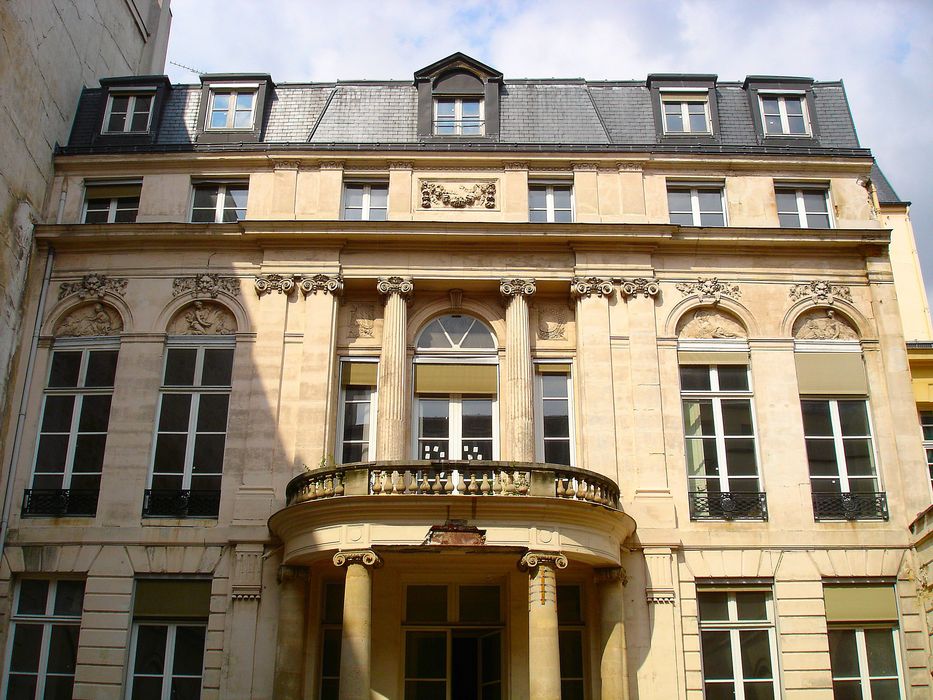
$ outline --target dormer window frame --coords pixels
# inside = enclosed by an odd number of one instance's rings
[[[269,108],[270,93],[275,87],[270,75],[248,73],[250,74],[206,74],[201,76],[201,92],[197,120],[196,143],[219,144],[256,143],[261,141],[263,128]],[[250,121],[248,126],[235,126],[237,97],[251,92]],[[225,110],[214,110],[215,98],[222,93],[229,93],[231,97]],[[211,117],[214,112],[227,112],[224,126],[211,126]]]
[[[812,133],[810,115],[806,97],[806,92],[802,90],[760,90],[758,94],[758,104],[764,138],[782,137],[795,138],[812,138]],[[782,128],[780,132],[769,132],[767,126],[767,119],[771,112],[766,112],[765,101],[770,98],[776,99],[778,106],[778,115]],[[796,133],[790,130],[790,116],[801,116],[804,128],[804,133]],[[801,115],[791,115],[787,107],[787,98],[795,98],[800,101]]]
[[[255,128],[259,83],[214,83],[210,85],[208,96],[209,103],[205,115],[204,130],[221,132],[240,131],[250,132]],[[245,111],[237,108],[237,101],[240,95],[251,95],[250,108],[250,117],[248,126],[235,126],[237,112]],[[230,94],[230,101],[225,110],[215,108],[215,98],[222,94]],[[214,112],[226,112],[226,122],[224,126],[212,126]]]
[[[115,88],[108,91],[105,111],[101,127],[101,135],[141,135],[150,133],[152,125],[157,90],[157,86],[141,86],[139,87]],[[115,130],[110,129],[110,123],[113,112],[114,98],[128,97],[127,109],[124,118],[123,129]],[[139,98],[149,97],[149,104],[147,112],[147,119],[145,129],[130,129],[137,113],[136,105]]]
[[[142,145],[154,143],[160,127],[161,116],[172,87],[168,77],[163,75],[147,75],[106,78],[100,79],[101,93],[97,116],[97,126],[92,137],[92,143],[102,145]],[[114,100],[123,97],[129,98],[122,130],[110,130],[110,123]],[[148,112],[145,130],[135,130],[131,129],[138,98],[151,97]]]
[[[647,77],[646,86],[650,92],[656,135],[659,143],[667,143],[691,145],[715,145],[721,142],[717,96],[717,84],[718,76],[710,74],[652,74]],[[690,117],[688,104],[702,103],[704,108],[706,131],[688,130]],[[684,127],[682,131],[673,130],[668,127],[665,104],[681,103],[681,119]]]
[[[819,145],[820,131],[813,89],[813,78],[770,76],[747,76],[743,84],[747,97],[759,144],[764,145],[795,146]],[[783,129],[783,133],[768,133],[763,100],[770,96],[785,98],[782,102],[786,102],[786,97],[795,96],[800,98],[805,125],[808,133],[802,134],[789,133],[786,117],[786,105],[779,105]]]
[[[430,142],[464,142],[470,140],[481,142],[493,142],[498,140],[500,131],[500,95],[503,77],[500,72],[464,54],[458,52],[415,72],[414,83],[417,90],[417,133],[420,140]],[[463,103],[469,100],[479,101],[479,133],[464,133]],[[453,100],[455,105],[454,114],[440,121],[452,124],[451,133],[438,133],[438,106],[445,100]],[[472,129],[477,119],[471,115],[466,117],[467,129]]]
[[[485,98],[474,95],[464,95],[460,96],[443,94],[433,96],[433,135],[437,136],[458,137],[466,138],[480,136],[485,136]],[[442,125],[438,111],[438,104],[447,101],[454,101],[454,115],[452,119],[445,120],[444,124],[448,124],[453,127],[453,133],[439,133],[438,129]],[[464,101],[478,102],[478,117],[463,117],[463,105]],[[464,133],[464,124],[467,120],[472,123],[466,128],[478,128],[478,133]],[[476,127],[472,126],[475,121]]]
[[[661,118],[662,128],[665,135],[712,136],[712,126],[710,117],[709,96],[708,91],[691,88],[661,88],[659,92],[661,104]],[[699,104],[703,105],[705,127],[703,131],[692,129],[689,108],[690,104]],[[669,129],[667,104],[678,104],[680,108],[680,117],[684,128],[680,130]]]

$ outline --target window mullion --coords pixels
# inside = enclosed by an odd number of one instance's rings
[[[689,120],[689,107],[687,101],[682,101],[680,104],[682,121],[684,125],[684,132],[692,132],[692,126]]]
[[[450,417],[448,433],[449,440],[448,459],[454,459],[454,454],[458,459],[462,453],[462,395],[451,395],[449,398],[449,413]]]
[[[862,688],[863,700],[871,700],[872,696],[870,688],[870,676],[868,668],[868,664],[867,651],[863,628],[854,629],[856,640],[859,674],[859,678]]]
[[[189,414],[188,432],[187,436],[183,472],[182,489],[190,489],[191,480],[193,469],[193,457],[195,444],[197,435],[196,431],[197,421],[197,416],[199,412],[199,401],[201,394],[198,392],[192,392],[191,397],[191,408]]]
[[[733,627],[729,629],[730,641],[730,648],[733,672],[735,696],[735,700],[745,700],[744,689],[744,671],[742,666],[741,653],[741,642],[740,629]]]
[[[172,675],[171,671],[174,659],[176,624],[168,624],[167,627],[165,660],[163,668],[162,689],[162,700],[171,700]]]
[[[42,629],[42,637],[37,672],[37,677],[36,698],[42,698],[45,696],[45,687],[47,680],[49,650],[52,624],[46,622],[41,625]],[[54,586],[50,585],[49,592],[49,600]],[[47,598],[47,606],[50,602]]]
[[[76,392],[72,417],[68,438],[68,444],[63,472],[62,489],[70,488],[70,483],[73,470],[73,463],[76,450],[77,440],[79,428],[80,415],[83,408],[83,395]]]
[[[225,199],[226,189],[226,185],[217,185],[217,198],[215,204],[215,217],[214,222],[217,223],[223,222],[223,204]]]
[[[554,187],[550,185],[546,187],[546,207],[547,211],[546,216],[548,222],[554,222],[556,218],[555,209]]]
[[[847,463],[845,458],[844,443],[838,409],[838,403],[835,399],[829,401],[831,417],[831,422],[833,433],[834,446],[840,480],[840,487],[843,492],[850,492]]]
[[[698,191],[695,187],[690,189],[692,214],[694,225],[698,226],[701,225],[701,214],[699,202]]]
[[[362,189],[362,193],[361,206],[362,210],[361,217],[364,220],[370,220],[371,191],[371,185],[364,185]]]
[[[794,191],[797,205],[798,220],[801,228],[809,228],[809,223],[807,218],[803,194],[803,190],[798,189]]]

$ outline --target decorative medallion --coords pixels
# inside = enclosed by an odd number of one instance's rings
[[[116,311],[107,305],[98,302],[85,304],[72,311],[59,323],[54,332],[55,337],[63,337],[106,336],[119,334],[123,329],[122,319]]]
[[[566,340],[566,326],[568,319],[568,312],[566,308],[558,305],[544,306],[538,308],[538,319],[537,328],[538,338],[542,340]]]
[[[240,292],[239,280],[234,277],[223,277],[217,274],[204,273],[199,275],[175,278],[173,282],[173,298],[192,291],[196,298],[201,297],[215,298],[222,292],[234,296],[238,296]]]
[[[837,340],[858,340],[858,333],[846,319],[836,315],[835,311],[831,309],[818,309],[804,313],[795,321],[793,332],[794,338],[800,340],[818,340],[822,341]]]
[[[295,290],[296,286],[295,279],[299,276],[295,275],[267,274],[256,276],[254,284],[257,294],[260,296],[267,293],[277,292],[281,294],[289,295]]]
[[[621,297],[626,301],[630,298],[642,295],[646,298],[656,298],[660,292],[659,281],[655,278],[641,278],[627,279],[623,278],[621,281],[620,292]]]
[[[702,301],[713,303],[718,303],[723,295],[735,299],[741,298],[741,291],[737,285],[721,282],[716,277],[712,278],[698,278],[696,282],[677,283],[676,287],[685,296],[695,295],[699,296]]]
[[[394,293],[403,297],[406,301],[411,298],[414,290],[413,281],[410,277],[392,276],[378,278],[377,285],[377,291],[381,294],[387,296]]]
[[[374,304],[352,304],[348,310],[348,314],[347,337],[351,339],[358,338],[374,338]]]
[[[589,297],[593,295],[609,297],[613,294],[614,289],[611,280],[595,277],[574,277],[571,282],[570,289],[572,298]]]
[[[536,291],[536,284],[534,279],[528,278],[514,278],[512,279],[502,279],[500,282],[500,293],[507,297],[526,296],[534,295]]]
[[[94,297],[99,299],[104,297],[108,292],[121,297],[125,295],[128,282],[126,278],[115,278],[102,274],[92,273],[83,276],[80,281],[72,282],[65,282],[60,285],[58,299],[61,300],[72,295],[77,295],[82,299]]]
[[[305,296],[319,292],[336,296],[341,294],[344,286],[342,275],[317,274],[312,276],[302,276],[299,285],[300,290]]]
[[[852,302],[850,287],[843,285],[835,285],[826,280],[813,280],[808,283],[792,285],[788,296],[794,301],[798,301],[809,298],[818,304],[831,305],[837,300]]]
[[[448,182],[444,183],[436,181],[420,180],[421,204],[422,209],[429,209],[437,207],[457,209],[476,208],[495,209],[497,187],[495,181],[481,182]]]
[[[236,322],[232,313],[225,307],[217,303],[206,301],[196,301],[179,311],[170,324],[168,331],[170,335],[229,335],[236,332]]]
[[[714,309],[702,308],[693,312],[681,326],[678,334],[680,337],[702,339],[723,339],[742,338],[746,337],[746,332],[740,323],[731,317]]]

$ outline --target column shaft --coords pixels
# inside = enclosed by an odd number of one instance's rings
[[[601,620],[600,631],[600,656],[601,700],[628,700],[628,681],[624,621],[624,598],[623,577],[620,569],[611,569],[605,572],[605,576],[598,584]]]
[[[516,461],[535,461],[534,390],[528,303],[526,298],[535,292],[534,280],[503,280],[500,289],[507,296],[505,357],[507,389],[507,419],[510,438],[509,453],[504,458]]]
[[[382,347],[380,357],[378,383],[377,460],[404,460],[409,454],[407,435],[408,404],[406,388],[407,373],[406,369],[407,297],[411,292],[411,282],[397,278],[382,278],[377,289],[386,295],[383,329]]]
[[[567,567],[567,559],[561,555],[553,554],[540,555],[529,553],[522,559],[522,563],[529,570],[529,598],[528,602],[529,640],[528,656],[530,697],[536,700],[561,700],[560,662],[557,605],[556,569]]]
[[[279,617],[277,631],[276,659],[273,697],[283,700],[299,700],[302,696],[302,680],[304,673],[304,645],[306,634],[307,571],[299,567],[282,566],[279,572]]]

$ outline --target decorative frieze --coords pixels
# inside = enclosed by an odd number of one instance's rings
[[[255,278],[254,286],[258,295],[261,296],[267,293],[277,292],[281,294],[289,295],[295,291],[296,287],[296,280],[301,278],[297,275],[285,275],[274,273],[271,274],[259,275]]]
[[[793,330],[794,338],[800,340],[818,340],[822,341],[839,340],[858,340],[859,336],[857,331],[843,318],[839,317],[832,309],[818,309],[803,314],[796,320]]]
[[[337,160],[331,160],[329,161],[322,161],[320,164],[320,170],[342,170],[344,167],[344,162]]]
[[[107,305],[100,303],[89,303],[80,306],[69,313],[55,328],[54,333],[57,337],[77,337],[118,335],[123,329],[123,324],[120,315]]]
[[[569,563],[567,558],[564,554],[557,552],[527,551],[518,564],[519,568],[524,571],[536,568],[541,565],[545,565],[558,569],[566,569]]]
[[[390,161],[388,165],[389,170],[413,170],[413,161]]]
[[[578,172],[582,171],[587,172],[598,172],[598,163],[594,162],[575,162],[572,167],[574,172]]]
[[[168,331],[170,335],[229,335],[236,332],[236,321],[232,313],[225,307],[217,303],[206,301],[195,301],[194,303],[186,307],[176,314],[169,326]]]
[[[447,182],[427,180],[420,180],[421,209],[443,208],[458,209],[476,208],[491,209],[496,209],[497,186],[495,181],[485,181]]]
[[[506,162],[504,165],[504,170],[509,171],[515,171],[528,170],[528,162],[514,161],[516,162]]]
[[[357,564],[373,568],[380,568],[383,564],[383,559],[371,549],[365,550],[355,550],[339,551],[334,555],[333,560],[334,565],[338,567],[342,567],[349,564]]]
[[[535,294],[536,290],[536,283],[534,279],[530,278],[514,278],[510,279],[502,279],[500,282],[500,293],[506,297],[525,296],[531,296]]]
[[[537,331],[538,339],[543,340],[556,340],[561,341],[566,340],[566,325],[568,321],[568,312],[566,308],[558,305],[550,305],[537,307]]]
[[[275,160],[272,164],[274,170],[291,170],[295,171],[299,170],[300,166],[300,161],[296,160]]]
[[[412,297],[414,289],[413,281],[411,277],[392,276],[378,278],[377,285],[377,290],[379,294],[387,296],[393,294],[397,294],[407,301]]]
[[[833,305],[835,301],[840,300],[851,303],[852,299],[850,288],[844,285],[836,285],[826,280],[813,280],[807,283],[793,285],[789,292],[790,299],[794,301],[809,299],[818,304]]]
[[[118,278],[96,273],[92,273],[83,276],[80,281],[60,283],[58,299],[62,300],[72,295],[77,295],[80,299],[95,298],[102,299],[108,292],[121,297],[125,296],[128,280],[124,278]]]
[[[238,278],[209,273],[199,274],[199,275],[184,277],[176,277],[173,281],[173,298],[186,293],[193,293],[195,298],[205,297],[216,298],[221,292],[237,297],[240,293],[240,284]]]
[[[647,298],[656,298],[660,292],[659,280],[656,278],[646,278],[640,277],[632,279],[621,279],[620,294],[624,300],[641,295]]]
[[[741,291],[738,285],[722,282],[717,277],[707,278],[700,277],[695,281],[679,283],[676,286],[683,296],[690,296],[695,295],[699,297],[701,301],[717,304],[723,296],[738,300],[741,296]]]
[[[364,338],[374,338],[374,322],[375,310],[373,304],[352,304],[348,310],[347,336],[349,339]]]
[[[570,289],[572,297],[577,299],[594,295],[600,296],[608,298],[612,296],[614,288],[611,280],[607,279],[589,276],[591,277],[574,277],[571,282]]]
[[[303,295],[306,296],[320,292],[337,296],[342,294],[344,286],[343,277],[339,274],[334,275],[320,274],[316,274],[311,276],[302,276],[298,285]]]

